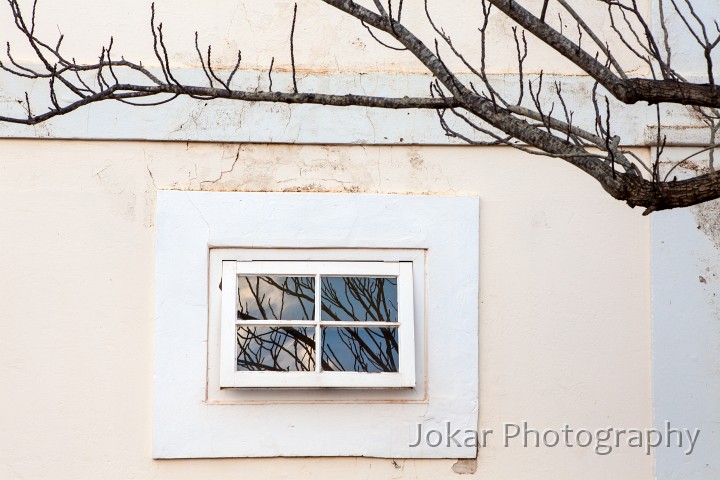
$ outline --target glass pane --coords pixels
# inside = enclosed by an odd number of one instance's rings
[[[237,371],[312,371],[315,367],[314,351],[315,353],[314,327],[253,327],[237,326]]]
[[[397,278],[363,277],[323,277],[321,281],[322,285],[322,320],[351,321],[397,322]]]
[[[366,328],[344,327],[325,327],[322,331],[322,369],[326,371],[377,372],[398,372],[398,351],[397,328]]]
[[[314,299],[315,277],[259,276],[239,276],[238,278],[238,295],[237,316],[238,320],[312,320],[314,316]]]

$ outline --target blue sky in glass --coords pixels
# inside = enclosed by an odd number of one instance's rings
[[[272,320],[312,320],[314,316],[314,302],[315,278],[310,276],[300,277],[274,276],[240,276],[238,278],[238,319],[243,320],[261,319]]]
[[[315,354],[314,327],[270,327],[238,326],[236,338],[237,344],[237,371],[312,371],[315,367]]]
[[[398,357],[397,328],[373,328],[337,327],[324,327],[322,341],[322,364],[323,370],[377,373],[382,372],[398,372]]]
[[[315,327],[239,326],[237,328],[237,371],[312,371],[315,366]],[[336,327],[324,326],[322,334],[322,370],[329,371],[370,372],[398,372],[398,327]],[[238,320],[312,320],[314,316],[315,280],[314,276],[278,276],[238,275]],[[322,276],[322,321],[398,322],[397,301],[397,279],[393,277]]]
[[[322,311],[321,320],[397,322],[397,278],[367,277],[322,277]]]

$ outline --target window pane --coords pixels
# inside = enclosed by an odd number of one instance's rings
[[[314,299],[315,277],[259,276],[239,276],[238,278],[238,295],[237,318],[241,320],[312,320],[314,316]]]
[[[322,285],[322,320],[353,321],[397,322],[397,278],[363,277],[323,277],[321,281]]]
[[[312,371],[315,367],[314,351],[315,353],[314,327],[253,327],[237,326],[237,371]]]
[[[397,328],[366,328],[344,327],[324,327],[322,333],[322,368],[326,371],[383,372],[398,372],[398,351]]]

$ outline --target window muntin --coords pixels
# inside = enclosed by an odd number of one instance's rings
[[[414,328],[411,262],[224,261],[221,315],[221,387],[411,387],[415,385]]]

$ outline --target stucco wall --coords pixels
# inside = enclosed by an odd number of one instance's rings
[[[30,128],[0,122],[0,136],[76,139],[130,139],[329,144],[432,144],[463,143],[444,134],[433,111],[393,111],[358,108],[332,108],[308,105],[252,104],[221,100],[209,102],[180,98],[159,108],[136,108],[117,103],[94,104],[72,114]],[[200,65],[193,38],[196,31],[201,52],[211,45],[213,65],[224,79],[242,51],[242,63],[233,83],[236,90],[270,90],[268,69],[273,62],[273,91],[292,91],[290,35],[294,2],[283,0],[215,0],[201,6],[194,2],[158,0],[156,4],[156,24],[162,23],[170,63],[175,77],[194,86],[208,84]],[[298,90],[304,92],[398,96],[428,96],[431,75],[411,53],[388,49],[373,40],[358,21],[318,0],[299,2],[294,40]],[[113,38],[113,57],[139,62],[161,76],[150,27],[150,0],[129,0],[123,3],[85,0],[56,0],[38,5],[36,34],[53,46],[62,32],[62,53],[81,62],[95,62],[104,46]],[[565,105],[572,114],[574,124],[592,132],[595,127],[594,110],[591,106],[593,84],[576,66],[528,34],[528,54],[519,77],[511,20],[494,10],[489,27],[485,63],[492,86],[513,102],[518,98],[522,81],[526,105],[532,108],[527,82],[531,79],[537,89],[537,73],[545,72],[543,100],[549,112],[551,102],[559,103],[551,88],[555,80],[561,82]],[[428,1],[431,18],[452,37],[452,41],[470,63],[479,66],[482,56],[479,28],[482,21],[481,3],[462,0]],[[656,141],[656,110],[644,104],[628,106],[610,99],[613,131],[620,133],[624,145],[648,145]],[[604,6],[593,0],[575,0],[574,7],[609,45],[629,76],[649,74],[646,66],[622,46],[612,31]],[[0,113],[24,117],[24,107],[18,103],[28,93],[35,114],[49,105],[49,89],[41,83],[4,75],[0,84]],[[676,61],[688,78],[705,78],[704,53],[671,12],[666,12],[672,35]],[[668,108],[661,113],[668,145],[675,143],[696,145],[707,141],[707,133],[684,108]],[[14,60],[42,69],[39,59],[14,26],[7,8],[0,10],[0,38],[11,43]],[[426,18],[422,2],[404,2],[403,22],[432,48],[434,33]],[[448,49],[441,45],[442,58],[465,82],[481,83]],[[576,30],[565,11],[561,16],[551,1],[547,20],[555,29]],[[63,104],[76,100],[75,94],[59,87],[56,93]],[[697,4],[699,14],[710,16],[712,4]],[[30,16],[31,2],[21,1],[26,17]],[[124,76],[118,67],[120,78],[138,80],[134,75]],[[639,1],[649,12],[651,1]],[[373,1],[359,2],[373,9]],[[540,8],[527,1],[528,8]]]
[[[122,142],[2,140],[0,168],[0,272],[2,296],[0,331],[0,376],[3,380],[0,462],[4,478],[128,479],[133,478],[453,478],[452,460],[398,461],[358,458],[151,461],[151,426],[153,339],[154,202],[156,189],[371,192],[444,194],[473,193],[480,195],[480,427],[501,431],[503,422],[527,422],[531,427],[559,429],[566,423],[579,429],[651,427],[649,222],[640,213],[611,200],[589,178],[551,160],[528,157],[510,149],[453,147],[333,147]],[[498,435],[479,451],[477,478],[590,478],[651,479],[653,459],[640,449],[620,448],[603,457],[586,448],[504,448]]]
[[[436,195],[472,193],[480,196],[480,428],[496,430],[478,456],[476,478],[509,479],[627,479],[716,478],[718,466],[711,463],[718,444],[716,400],[720,387],[717,372],[717,281],[705,271],[718,263],[714,206],[646,217],[609,198],[594,181],[557,159],[527,156],[511,149],[440,146],[454,142],[444,135],[433,112],[401,112],[180,100],[160,108],[136,109],[122,105],[97,105],[36,127],[0,126],[0,479],[333,478],[455,478],[452,460],[400,460],[356,458],[153,461],[151,457],[155,203],[157,189],[236,191],[307,191],[409,193]],[[200,8],[193,2],[157,1],[158,20],[163,22],[176,75],[200,84],[204,77],[196,62],[192,32],[199,30],[201,47],[212,43],[217,67],[232,65],[239,47],[245,58],[236,82],[243,88],[268,88],[267,67],[274,56],[275,90],[290,90],[289,33],[293,2],[217,0]],[[387,50],[370,39],[362,26],[314,0],[300,2],[295,43],[300,90],[426,96],[429,78],[410,55]],[[156,68],[149,26],[149,1],[108,2],[59,0],[39,3],[38,27],[53,43],[59,29],[65,34],[64,50],[82,61],[93,61],[112,33],[115,53]],[[576,429],[661,427],[666,419],[680,428],[703,428],[694,456],[663,448],[646,455],[643,448],[617,448],[604,457],[587,448],[503,448],[501,424],[528,422],[529,428],[559,430],[566,424]],[[526,73],[544,69],[549,83],[559,77],[578,123],[593,125],[593,111],[586,109],[590,82],[555,54],[531,42]],[[477,20],[479,3],[430,1],[432,12],[472,61],[478,58]],[[513,92],[518,80],[507,22],[493,26],[487,64],[493,81]],[[656,110],[639,106],[613,108],[614,129],[622,133],[624,145],[652,145]],[[684,110],[662,110],[669,145],[698,145],[708,140]],[[15,100],[28,90],[35,106],[48,104],[47,93],[33,85],[3,77],[0,87],[0,110],[19,108]],[[694,42],[670,19],[679,64],[692,79],[703,70]],[[16,60],[33,60],[4,15],[0,20],[3,41],[11,40]],[[405,19],[425,36],[430,31],[417,4],[408,3]],[[642,74],[642,65],[629,61],[628,72]],[[221,144],[217,141],[278,143]],[[472,462],[454,468],[473,470]],[[578,11],[597,2],[586,0]]]

